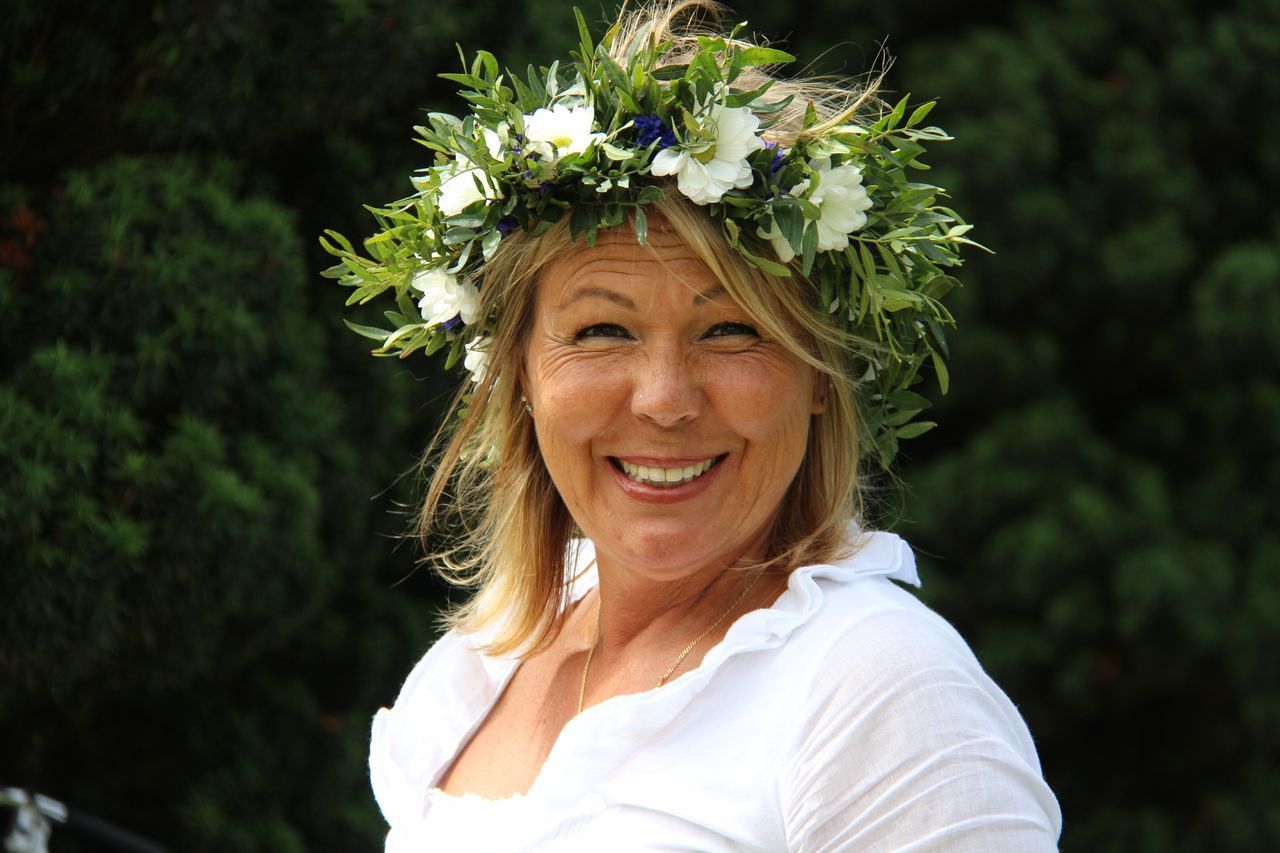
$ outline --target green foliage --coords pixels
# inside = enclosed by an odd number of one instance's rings
[[[321,637],[325,611],[342,585],[351,596],[353,572],[370,549],[362,499],[387,482],[395,470],[352,452],[348,414],[329,371],[324,327],[305,312],[306,273],[292,215],[270,202],[241,196],[233,169],[197,167],[191,160],[119,159],[69,174],[57,199],[34,199],[13,188],[3,194],[18,230],[0,277],[4,363],[0,386],[0,553],[5,553],[0,665],[9,768],[86,808],[96,805],[120,821],[150,797],[165,796],[182,809],[133,824],[185,842],[184,849],[314,849],[307,835],[321,825],[364,844],[381,834],[375,813],[367,805],[300,826],[312,785],[331,779],[333,803],[365,795],[359,764],[320,764],[303,780],[281,778],[289,768],[359,751],[372,699],[319,698],[327,672],[311,674],[285,651],[322,653],[337,662],[349,651]],[[99,768],[99,777],[77,773],[78,751],[125,754]],[[202,770],[159,791],[154,782],[174,777],[178,756]],[[238,803],[249,793],[272,806],[251,816]],[[234,713],[242,689],[255,693],[253,712]],[[102,724],[116,719],[112,746],[97,745]],[[178,727],[193,734],[166,749],[155,748]],[[335,518],[362,528],[356,548]],[[400,616],[401,637],[426,638]],[[396,396],[381,381],[383,404]]]
[[[23,323],[6,335],[6,348],[19,357],[3,392],[6,498],[0,505],[0,549],[19,556],[4,576],[10,612],[0,644],[13,655],[9,678],[23,685],[48,684],[61,692],[140,655],[154,662],[143,674],[155,686],[206,673],[234,644],[249,652],[285,627],[268,616],[286,607],[302,615],[321,600],[335,577],[316,536],[321,518],[318,480],[336,432],[337,400],[323,389],[318,330],[296,311],[303,281],[298,246],[288,217],[262,201],[239,201],[184,162],[161,168],[123,159],[70,177],[64,198],[47,213],[50,238],[36,244],[29,278],[8,278]]]
[[[906,53],[895,73],[916,90],[937,95],[958,140],[938,172],[983,223],[984,240],[999,253],[974,265],[956,312],[961,328],[953,365],[954,392],[937,418],[945,427],[922,441],[920,464],[908,466],[904,533],[935,559],[924,569],[926,595],[961,627],[985,664],[1023,707],[1065,814],[1065,850],[1270,850],[1280,838],[1280,810],[1266,794],[1280,784],[1280,670],[1267,650],[1280,641],[1280,595],[1274,581],[1280,557],[1271,532],[1280,529],[1280,387],[1276,330],[1280,325],[1280,223],[1263,188],[1280,186],[1280,164],[1264,141],[1275,132],[1276,111],[1252,105],[1280,103],[1280,16],[1274,3],[1121,5],[1078,0],[1059,7],[1020,5],[1014,22],[929,41]]]
[[[432,75],[454,65],[454,42],[490,50],[520,69],[574,49],[566,2],[438,2],[71,4],[11,2],[1,29],[0,274],[0,742],[7,783],[28,784],[183,850],[373,850],[384,830],[363,778],[367,723],[426,645],[435,589],[398,585],[412,549],[391,552],[378,534],[403,527],[374,496],[413,462],[443,388],[368,357],[338,323],[310,236],[329,226],[351,234],[360,200],[392,197],[422,151],[403,132],[417,108],[464,109]],[[930,115],[958,137],[931,159],[931,180],[954,191],[998,254],[971,262],[951,305],[964,332],[949,343],[953,392],[927,413],[941,426],[911,441],[901,530],[921,551],[926,596],[957,624],[1026,715],[1065,816],[1064,850],[1265,851],[1280,841],[1280,689],[1277,509],[1280,505],[1279,226],[1273,198],[1280,176],[1280,11],[1273,0],[952,4],[813,0],[799,19],[788,4],[739,2],[734,13],[808,58],[842,42],[815,70],[860,73],[883,36],[899,59],[886,84],[939,102]],[[924,397],[894,401],[913,412]]]

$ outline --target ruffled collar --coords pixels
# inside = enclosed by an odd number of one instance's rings
[[[591,707],[567,723],[524,800],[553,809],[567,809],[585,791],[685,709],[730,659],[779,646],[823,608],[824,586],[880,577],[920,586],[913,553],[899,536],[885,532],[859,532],[851,528],[852,555],[841,560],[799,568],[790,574],[786,589],[771,606],[746,613],[735,621],[721,641],[708,651],[698,666],[656,689],[614,697]],[[430,788],[484,719],[518,667],[517,658],[480,655],[474,638],[454,637],[468,648],[455,651],[449,666],[430,685],[414,690],[409,684],[392,711],[381,710],[375,720],[370,766],[377,798],[391,824],[415,823],[426,816]],[[595,587],[594,548],[585,540],[576,549],[570,599],[576,601]],[[574,778],[574,785],[550,784],[548,779]]]

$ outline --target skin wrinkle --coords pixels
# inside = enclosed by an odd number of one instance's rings
[[[805,451],[810,416],[820,410],[814,372],[777,342],[759,333],[757,323],[730,299],[712,274],[675,233],[657,227],[644,248],[627,233],[603,232],[596,246],[559,258],[541,273],[522,380],[536,414],[534,422],[542,455],[562,497],[585,533],[597,543],[602,599],[600,666],[602,670],[663,614],[683,612],[683,623],[714,618],[740,586],[739,578],[724,570],[737,562],[761,559],[776,511]],[[673,506],[647,505],[625,496],[614,480],[610,456],[699,459],[724,457],[707,492]],[[579,619],[574,634],[590,633],[591,620]]]

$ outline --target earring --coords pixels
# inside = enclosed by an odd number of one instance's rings
[[[522,393],[521,400],[524,405],[524,409],[529,415],[533,415],[533,408],[529,402],[528,402],[526,397]]]

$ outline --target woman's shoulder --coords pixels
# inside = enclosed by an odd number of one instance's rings
[[[967,642],[946,619],[929,607],[904,585],[921,586],[911,549],[903,539],[889,532],[862,533],[862,541],[850,556],[827,564],[802,568],[789,585],[788,593],[809,599],[802,608],[811,612],[792,637],[792,654],[811,661],[814,692],[871,692],[903,689],[905,685],[935,685],[938,690],[953,690],[962,685],[1005,699],[1003,693],[986,674]]]
[[[900,849],[923,837],[937,837],[949,849],[988,849],[991,838],[996,849],[1052,850],[1061,824],[1055,799],[1043,781],[1033,741],[1015,705],[984,670],[965,640],[947,621],[895,581],[918,584],[907,544],[893,534],[876,534],[873,548],[827,567],[814,567],[796,580],[821,602],[787,642],[788,667],[802,671],[803,683],[796,686],[787,764],[779,774],[789,838],[806,840],[797,846],[827,849]]]
[[[787,589],[769,612],[776,631],[790,633],[786,644],[809,656],[846,653],[850,648],[864,652],[869,648],[895,647],[935,657],[940,656],[972,661],[972,652],[954,628],[906,587],[921,586],[911,547],[898,535],[882,531],[851,531],[849,552],[829,562],[800,567],[788,579]]]

